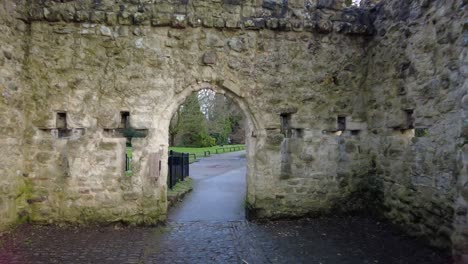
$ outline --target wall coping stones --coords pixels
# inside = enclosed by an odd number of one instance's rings
[[[247,3],[243,4],[239,1],[231,1],[227,4],[205,0],[192,1],[185,4],[153,3],[155,1],[144,1],[145,3],[135,4],[124,0],[122,4],[108,4],[86,3],[90,1],[50,1],[34,1],[26,10],[27,18],[29,22],[43,21],[48,22],[87,23],[112,25],[150,25],[154,27],[164,27],[168,26],[182,29],[188,27],[201,27],[227,29],[259,30],[266,29],[278,31],[304,31],[322,33],[329,33],[334,32],[343,34],[360,35],[370,35],[374,33],[369,9],[356,7],[342,8],[337,8],[336,4],[332,5],[318,4],[314,6],[303,5],[299,8],[286,1],[280,5],[276,1],[266,0],[258,6]]]

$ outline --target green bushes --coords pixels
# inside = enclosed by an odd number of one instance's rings
[[[202,133],[186,133],[182,135],[181,134],[182,141],[182,145],[186,147],[192,147],[199,148],[215,146],[216,142],[214,138],[210,136],[206,133],[200,132]]]

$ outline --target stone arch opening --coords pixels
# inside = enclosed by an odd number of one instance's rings
[[[168,165],[167,167],[169,144],[169,127],[171,119],[178,109],[192,93],[205,89],[213,91],[214,93],[224,95],[233,101],[240,109],[245,119],[245,134],[246,156],[247,165],[246,166],[246,199],[247,203],[254,198],[252,185],[256,183],[252,174],[254,169],[254,159],[259,137],[260,126],[256,118],[247,101],[243,95],[225,87],[218,85],[204,82],[192,85],[177,93],[168,102],[165,106],[162,114],[156,117],[155,123],[159,129],[148,141],[159,146],[161,157],[161,182],[164,192],[165,197],[167,200],[167,189]]]

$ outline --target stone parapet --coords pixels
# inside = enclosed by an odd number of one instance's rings
[[[89,23],[105,24],[109,26],[118,25],[150,25],[156,27],[170,26],[175,28],[198,27],[225,29],[239,29],[254,30],[267,29],[281,31],[305,31],[323,33],[329,33],[334,32],[346,34],[369,35],[374,33],[368,9],[355,6],[346,7],[345,1],[322,0],[310,1],[281,1],[275,0],[253,1],[227,0],[171,1],[82,1],[67,1],[50,0],[46,1],[34,1],[27,9],[27,16],[30,21],[35,21]]]

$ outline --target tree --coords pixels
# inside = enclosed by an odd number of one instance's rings
[[[233,100],[221,94],[217,94],[213,91],[208,89],[204,89],[188,97],[184,103],[174,115],[171,121],[169,129],[170,143],[171,146],[179,145],[188,146],[210,146],[214,144],[221,145],[228,144],[234,139],[235,143],[244,143],[244,117],[240,109]]]
[[[170,122],[169,129],[169,145],[171,146],[175,146],[176,142],[176,138],[179,133],[181,129],[181,125],[180,118],[181,110],[182,106],[178,108],[178,109],[172,118]]]
[[[216,139],[216,144],[221,145],[230,143],[235,128],[239,127],[243,127],[243,122],[240,121],[243,120],[243,116],[242,112],[235,102],[231,99],[221,94],[216,94],[208,97],[206,109],[205,116],[207,116],[208,127],[208,131],[210,135]]]
[[[205,117],[200,108],[200,104],[196,92],[188,97],[184,103],[179,109],[176,117],[172,119],[173,127],[172,131],[175,135],[179,133],[180,140],[180,144],[184,146],[191,147],[207,147],[212,146],[215,144],[214,140],[208,135],[208,131]]]

